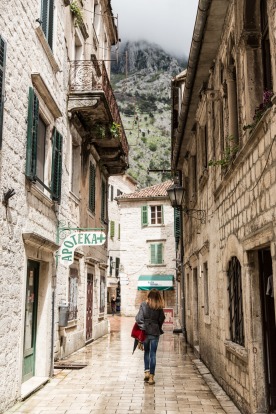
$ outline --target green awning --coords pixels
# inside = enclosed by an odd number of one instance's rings
[[[173,284],[174,280],[174,279],[173,275],[140,275],[138,279],[138,287],[137,285],[138,290],[150,290],[154,288],[158,290],[173,290],[174,288]]]

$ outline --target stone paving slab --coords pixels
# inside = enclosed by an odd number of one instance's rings
[[[167,330],[161,337],[157,354],[156,384],[152,386],[143,382],[143,353],[138,349],[132,355],[133,341],[130,334],[134,319],[117,316],[110,318],[111,328],[111,333],[86,346],[66,359],[66,362],[88,364],[85,368],[79,370],[73,369],[56,369],[54,378],[41,389],[24,401],[18,403],[4,414],[26,413],[33,414],[169,414],[240,414],[240,412],[215,381],[209,371],[200,360],[196,359],[190,348],[184,341],[182,334],[176,335]]]

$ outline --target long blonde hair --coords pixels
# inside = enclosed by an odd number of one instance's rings
[[[157,289],[151,289],[148,294],[147,298],[147,302],[150,308],[153,309],[163,309],[164,307],[164,303],[160,293]]]

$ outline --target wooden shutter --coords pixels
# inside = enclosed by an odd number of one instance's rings
[[[141,209],[141,223],[142,227],[144,227],[148,225],[148,210],[147,206],[142,206]]]
[[[54,128],[52,140],[52,178],[51,183],[52,199],[56,201],[60,202],[61,192],[61,188],[62,166],[62,142],[63,138],[61,134]]]
[[[103,221],[105,220],[106,208],[106,185],[104,180],[102,180],[101,197],[101,220]]]
[[[151,264],[162,264],[163,262],[163,244],[161,243],[157,243],[159,244],[151,244],[150,247],[150,260]]]
[[[6,55],[6,43],[0,35],[0,148],[2,147],[3,119],[4,98],[4,89],[5,75]]]
[[[42,11],[41,15],[42,25],[42,29],[44,33],[50,47],[52,50],[53,44],[53,25],[54,5],[54,0],[42,0]]]
[[[114,221],[110,221],[110,237],[113,238],[114,238],[115,234],[115,223]]]
[[[38,130],[39,110],[39,102],[37,97],[32,87],[30,87],[29,90],[28,114],[27,129],[27,139],[26,162],[26,170],[25,172],[27,177],[35,182],[36,175],[37,155],[37,134]]]
[[[96,170],[94,165],[91,161],[90,163],[90,168],[89,187],[89,208],[94,214],[95,210],[95,186]]]
[[[162,264],[163,262],[163,247],[162,243],[156,245],[156,263],[158,264]]]

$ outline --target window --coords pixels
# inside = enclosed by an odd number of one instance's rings
[[[113,185],[110,185],[110,201],[113,201],[114,197],[114,189]]]
[[[113,239],[115,235],[115,223],[114,221],[110,221],[110,238]]]
[[[42,0],[41,7],[41,13],[42,29],[49,45],[52,50],[53,47],[53,25],[54,5],[54,0]]]
[[[203,273],[204,281],[203,279],[204,285],[204,311],[205,315],[209,315],[209,295],[208,278],[208,265],[206,261],[203,265]]]
[[[96,169],[93,163],[91,161],[90,163],[89,184],[89,208],[92,213],[95,213],[95,183],[96,173]]]
[[[157,206],[151,206],[149,207],[150,215],[150,224],[153,225],[158,225],[163,224],[163,207],[164,206],[161,205]],[[141,209],[141,226],[143,227],[148,226],[149,222],[148,221],[148,206],[142,206]]]
[[[101,193],[101,220],[104,222],[106,218],[106,184],[104,180],[102,180]]]
[[[4,99],[4,91],[5,75],[6,55],[6,43],[0,35],[0,148],[2,147],[3,119]]]
[[[69,293],[68,297],[69,307],[69,320],[73,320],[77,318],[77,314],[78,310],[77,308],[78,290],[78,270],[75,268],[70,268],[69,281]]]
[[[39,187],[44,191],[49,192],[53,200],[60,201],[61,193],[62,158],[62,136],[55,127],[51,128],[51,125],[46,123],[40,112],[39,100],[32,87],[29,90],[28,116],[27,135],[26,169],[26,175],[31,181],[36,182]]]
[[[157,243],[155,244],[151,244],[150,247],[150,264],[163,264],[163,244],[161,243]]]
[[[118,225],[118,240],[120,240],[120,222]]]
[[[201,162],[202,167],[202,171],[208,168],[208,133],[207,126],[206,124],[200,128],[200,142],[201,152],[202,164]]]
[[[244,332],[243,309],[242,292],[241,269],[240,263],[236,257],[232,257],[229,263],[228,272],[227,270],[228,280],[229,306],[230,332],[230,340],[240,345],[244,346]]]
[[[109,273],[111,277],[112,275],[113,263],[113,259],[110,255],[109,260]]]
[[[150,206],[151,218],[151,223],[152,225],[161,224],[163,223],[163,206],[159,205],[160,206]]]

